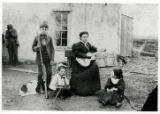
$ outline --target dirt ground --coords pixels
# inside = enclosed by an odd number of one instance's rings
[[[114,106],[108,106],[102,107],[100,106],[102,105],[97,102],[97,98],[95,96],[83,97],[77,96],[73,96],[67,99],[63,100],[59,100],[59,98],[55,103],[53,99],[46,99],[45,100],[44,95],[37,94],[24,97],[18,96],[18,94],[19,90],[22,85],[23,84],[32,80],[37,79],[37,75],[36,74],[26,73],[16,71],[12,71],[7,68],[12,67],[8,65],[3,65],[2,73],[2,109],[5,110],[57,110],[61,108],[64,110],[71,111],[91,111],[95,110],[100,111],[133,111],[133,109],[131,108],[126,100],[123,101],[123,105],[119,108],[115,108]],[[124,79],[126,83],[126,87],[125,94],[129,98],[136,108],[140,110],[144,103],[147,97],[154,87],[156,87],[157,83],[158,67],[157,61],[152,57],[142,57],[138,58],[130,58],[128,64],[123,68],[124,72]],[[101,80],[102,88],[103,88],[109,74],[113,68],[114,67],[109,67],[105,68],[100,68]],[[37,71],[37,66],[35,65],[19,65],[19,66],[16,67],[21,68],[31,69],[35,71]],[[135,73],[129,73],[132,72],[139,72],[139,74]],[[70,71],[69,70],[68,75],[69,76]],[[55,72],[55,67],[53,69]],[[145,74],[140,74],[143,73]]]

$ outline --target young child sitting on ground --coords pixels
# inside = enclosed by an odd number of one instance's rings
[[[115,105],[117,108],[121,106],[122,105],[121,103],[124,97],[125,83],[123,79],[123,74],[121,69],[114,69],[112,73],[111,72],[111,76],[112,77],[108,78],[108,80],[105,86],[104,90],[101,90],[97,92],[98,100],[99,102],[103,104],[103,106],[108,105]]]
[[[49,88],[53,90],[52,92],[54,96],[56,96],[62,99],[66,98],[72,95],[71,94],[71,93],[69,89],[70,89],[69,82],[69,81],[66,77],[66,66],[62,65],[58,66],[58,73],[53,76],[52,77],[51,82],[49,86]]]

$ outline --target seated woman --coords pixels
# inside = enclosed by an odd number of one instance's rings
[[[88,32],[82,32],[79,34],[80,38],[80,42],[73,44],[72,49],[73,54],[74,52],[75,57],[72,61],[71,66],[72,71],[71,73],[70,86],[71,91],[78,95],[84,96],[88,96],[93,95],[99,90],[100,90],[101,86],[100,82],[100,78],[98,66],[96,65],[95,60],[91,60],[92,56],[88,53],[90,52],[92,53],[97,52],[97,48],[93,46],[88,42],[87,41],[89,35]]]
[[[103,90],[101,90],[96,93],[98,97],[98,101],[104,105],[104,106],[107,105],[115,105],[116,107],[120,107],[121,105],[121,103],[124,97],[125,83],[123,79],[123,77],[122,70],[120,69],[114,69],[112,73],[111,72],[111,76],[112,77],[108,78],[107,84],[106,82],[105,89]]]

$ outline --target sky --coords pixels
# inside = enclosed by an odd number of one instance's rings
[[[136,37],[147,37],[151,36],[156,37],[158,36],[158,5],[156,4],[123,4],[122,7],[122,13],[123,13],[134,18],[133,21],[133,36]]]

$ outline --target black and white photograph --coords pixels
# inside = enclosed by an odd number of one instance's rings
[[[158,112],[158,41],[159,3],[127,3],[93,2],[65,2],[27,2],[27,0],[24,2],[1,2],[2,17],[1,30],[2,40],[1,42],[2,54],[1,92],[2,91],[1,106],[3,111],[8,111],[12,110],[17,111],[102,111],[136,111],[145,112],[151,111]]]

